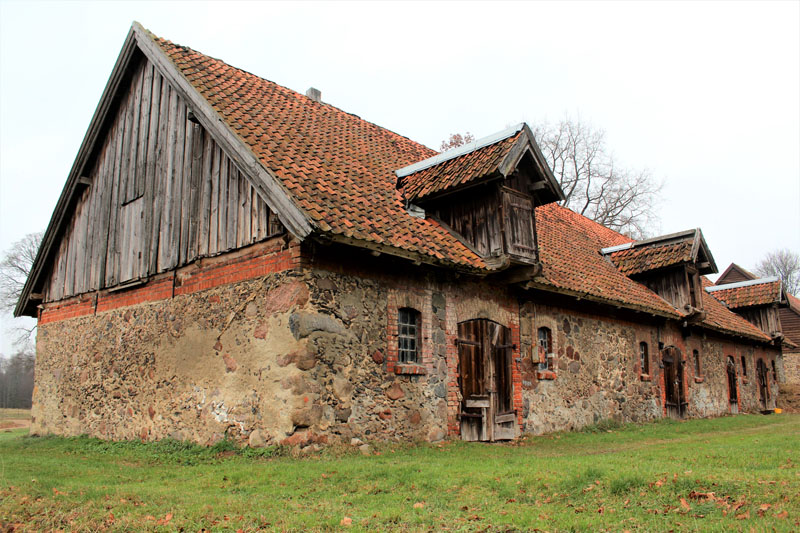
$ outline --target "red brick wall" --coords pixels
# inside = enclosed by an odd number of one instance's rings
[[[199,260],[192,264],[172,272],[168,272],[152,278],[145,283],[127,289],[112,291],[105,290],[82,295],[61,301],[44,304],[39,313],[39,323],[44,324],[102,312],[147,302],[167,299],[179,295],[197,292],[222,285],[259,277],[299,267],[304,263],[299,243],[293,242],[287,245],[281,237],[240,250],[212,258]]]

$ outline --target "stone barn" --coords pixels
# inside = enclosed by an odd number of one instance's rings
[[[108,439],[180,439],[209,444],[225,437],[256,446],[279,443],[302,446],[352,438],[390,440],[459,438],[486,441],[513,439],[521,434],[573,429],[605,420],[640,421],[666,417],[703,417],[772,409],[777,391],[775,372],[768,372],[765,386],[747,378],[760,366],[781,369],[781,343],[716,300],[704,275],[716,272],[715,262],[699,229],[636,242],[558,205],[564,195],[525,123],[442,154],[323,102],[317,89],[303,95],[152,34],[134,22],[70,173],[15,314],[39,317],[32,434],[91,435]]]

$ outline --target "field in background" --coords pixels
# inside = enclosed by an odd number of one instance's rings
[[[0,408],[0,432],[5,432],[13,430],[17,430],[21,428],[25,429],[29,427],[30,423],[31,409],[22,409]]]
[[[669,421],[619,427],[609,423],[580,432],[527,438],[518,443],[496,444],[449,442],[438,445],[376,445],[370,457],[350,447],[330,447],[317,454],[299,458],[286,449],[239,450],[227,441],[206,449],[174,441],[110,443],[88,438],[30,438],[21,431],[0,433],[0,531],[10,527],[26,530],[262,530],[447,530],[470,531],[542,530],[555,531],[586,530],[632,531],[701,530],[707,531],[798,530],[800,521],[800,415],[748,416],[680,422]]]

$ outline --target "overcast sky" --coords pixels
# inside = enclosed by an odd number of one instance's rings
[[[324,101],[436,149],[449,133],[470,131],[480,138],[523,120],[533,124],[570,115],[606,131],[608,144],[618,161],[631,168],[646,168],[665,182],[660,209],[661,234],[700,226],[721,271],[732,261],[751,268],[768,251],[785,247],[800,252],[800,2],[685,2],[442,3],[96,2],[19,2],[0,0],[0,251],[29,232],[44,230],[132,21],[136,20],[159,36],[190,47],[299,92],[313,86],[321,90]],[[1,322],[0,352],[9,353],[8,318]]]

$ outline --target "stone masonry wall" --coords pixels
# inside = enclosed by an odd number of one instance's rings
[[[791,352],[785,352],[783,355],[785,378],[786,383],[792,385],[800,385],[800,351],[795,351]]]
[[[388,440],[438,440],[460,434],[457,325],[465,320],[489,319],[511,329],[513,402],[521,430],[535,433],[576,428],[605,419],[639,421],[664,416],[663,383],[658,345],[675,346],[683,355],[688,416],[714,416],[729,412],[725,358],[733,354],[738,368],[739,411],[760,411],[755,375],[756,360],[762,356],[770,369],[775,351],[697,334],[685,338],[676,326],[630,322],[520,299],[506,287],[422,268],[408,269],[408,263],[363,255],[340,257],[335,249],[319,252],[279,240],[244,253],[209,260],[127,291],[86,296],[46,306],[40,315],[32,434],[89,435],[110,439],[158,439],[167,437],[210,444],[225,437],[256,446],[278,443],[303,446],[353,438]],[[409,306],[421,313],[421,361],[411,366],[397,360],[397,310]],[[537,371],[536,330],[545,325],[553,332],[555,371],[550,374]],[[637,347],[642,340],[650,345],[650,376],[641,376]],[[701,353],[701,373],[696,374],[691,353],[696,349]],[[741,355],[747,359],[748,377],[741,376]]]
[[[684,393],[688,403],[686,417],[718,416],[730,413],[726,367],[726,355],[733,355],[737,363],[738,405],[739,412],[757,412],[761,410],[755,376],[756,361],[762,357],[770,370],[778,352],[696,333],[685,338],[677,325],[636,323],[526,301],[521,307],[523,414],[525,431],[535,433],[574,429],[608,419],[624,422],[635,422],[667,416],[664,405],[664,379],[659,346],[678,348],[683,359]],[[536,334],[539,327],[548,327],[552,332],[556,371],[552,373],[537,372]],[[646,342],[649,348],[650,374],[642,376],[639,351],[639,342]],[[773,409],[778,386],[770,373],[771,392],[767,407]],[[748,377],[741,376],[741,359],[744,355],[748,368]],[[695,369],[694,350],[698,351],[700,359],[700,374]]]

